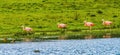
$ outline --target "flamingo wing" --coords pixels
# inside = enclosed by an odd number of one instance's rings
[[[59,23],[58,28],[66,28],[66,24],[60,24]]]
[[[32,28],[28,27],[25,27],[25,30],[28,31],[32,31]]]
[[[107,26],[112,24],[112,22],[110,21],[105,21],[103,24]]]
[[[85,26],[93,26],[95,25],[91,22],[87,22],[86,21]]]

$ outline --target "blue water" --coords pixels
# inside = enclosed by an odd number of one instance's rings
[[[0,44],[0,55],[120,55],[120,39],[118,38],[112,38],[110,39],[98,39],[82,40],[53,40],[42,42],[30,42],[14,43],[4,44]],[[34,52],[34,50],[40,50],[40,52]]]

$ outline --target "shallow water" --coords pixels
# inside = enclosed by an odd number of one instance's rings
[[[51,40],[43,42],[26,42],[16,43],[0,44],[0,55],[120,55],[120,38],[109,38],[107,39],[96,39],[80,40]],[[35,50],[39,50],[41,52],[34,52]]]

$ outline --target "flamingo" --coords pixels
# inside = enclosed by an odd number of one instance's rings
[[[103,23],[101,23],[105,26],[109,26],[113,23],[110,21],[106,21],[103,19],[102,18]]]
[[[110,21],[106,21],[103,19],[102,18],[103,23],[101,23],[105,26],[109,26],[113,23]],[[111,30],[111,29],[110,28],[110,30]]]
[[[21,26],[23,30],[23,31],[28,32],[34,31],[33,30],[33,29],[29,27]]]
[[[60,23],[58,23],[57,27],[61,29],[61,33],[64,33],[66,28],[67,28],[67,25],[63,23],[58,24]]]
[[[64,29],[68,26],[66,24],[62,23],[60,24],[58,24],[58,28]]]
[[[89,28],[90,32],[92,28],[93,25],[94,27],[94,23],[90,22],[84,21],[84,26],[90,27]]]

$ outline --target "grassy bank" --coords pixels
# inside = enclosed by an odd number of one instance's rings
[[[100,30],[91,30],[93,31],[85,30],[79,30],[75,31],[71,30],[68,30],[65,32],[64,33],[60,31],[46,31],[36,32],[32,34],[30,34],[23,32],[14,33],[6,35],[7,34],[1,35],[0,34],[0,38],[3,38],[1,39],[5,38],[10,39],[8,38],[18,40],[22,40],[26,38],[31,39],[37,39],[41,40],[54,39],[87,39],[102,38],[119,38],[120,36],[120,30],[119,32],[120,29],[112,29],[110,32],[110,29],[102,29]]]
[[[120,35],[120,15],[119,17],[120,11],[120,1],[116,0],[79,0],[80,1],[76,0],[19,0],[21,1],[15,0],[0,0],[0,38],[11,38],[17,40],[24,40],[24,38],[33,39],[82,39],[99,38],[104,38],[119,37]],[[22,25],[28,26],[32,28],[33,28],[34,34],[29,35],[23,32],[21,26]],[[93,27],[91,33],[88,29],[88,27],[85,27],[83,21],[85,20],[90,21],[94,23],[96,25]],[[63,34],[60,29],[57,28],[57,23],[63,23],[67,24],[67,31]],[[113,22],[113,23],[110,27],[106,27],[102,25],[102,21],[101,19],[109,20]],[[111,28],[111,31],[108,29]],[[9,42],[13,40],[8,41]]]
[[[119,29],[112,29],[112,31],[108,30],[110,29],[103,30],[105,29],[101,30],[93,30],[90,32],[89,30],[75,31],[67,31],[64,33],[59,32],[61,31],[50,32],[46,31],[48,32],[36,32],[33,34],[29,35],[25,33],[21,32],[19,32],[19,35],[17,32],[18,35],[15,34],[17,33],[11,34],[5,35],[7,34],[3,35],[0,35],[0,43],[7,43],[22,42],[32,42],[30,41],[34,42],[35,41],[36,42],[37,41],[41,42],[39,41],[52,40],[61,40],[76,39],[91,39],[106,38],[120,38],[120,33]]]
[[[80,1],[74,0],[41,0],[19,0],[21,1],[15,0],[1,0],[0,3],[0,34],[7,33],[13,33],[20,32],[22,31],[20,27],[22,25],[29,26],[33,28],[35,32],[36,31],[49,31],[59,30],[56,25],[58,24],[56,23],[66,23],[68,26],[68,30],[74,29],[73,30],[79,29],[83,30],[88,28],[86,27],[84,27],[83,22],[85,20],[90,21],[95,23],[95,27],[94,25],[93,29],[101,29],[105,27],[100,23],[102,23],[101,19],[109,20],[113,21],[113,25],[111,25],[111,28],[119,28],[120,24],[119,13],[120,13],[119,4],[120,1],[110,0],[104,0],[106,1],[100,0],[78,0]]]

